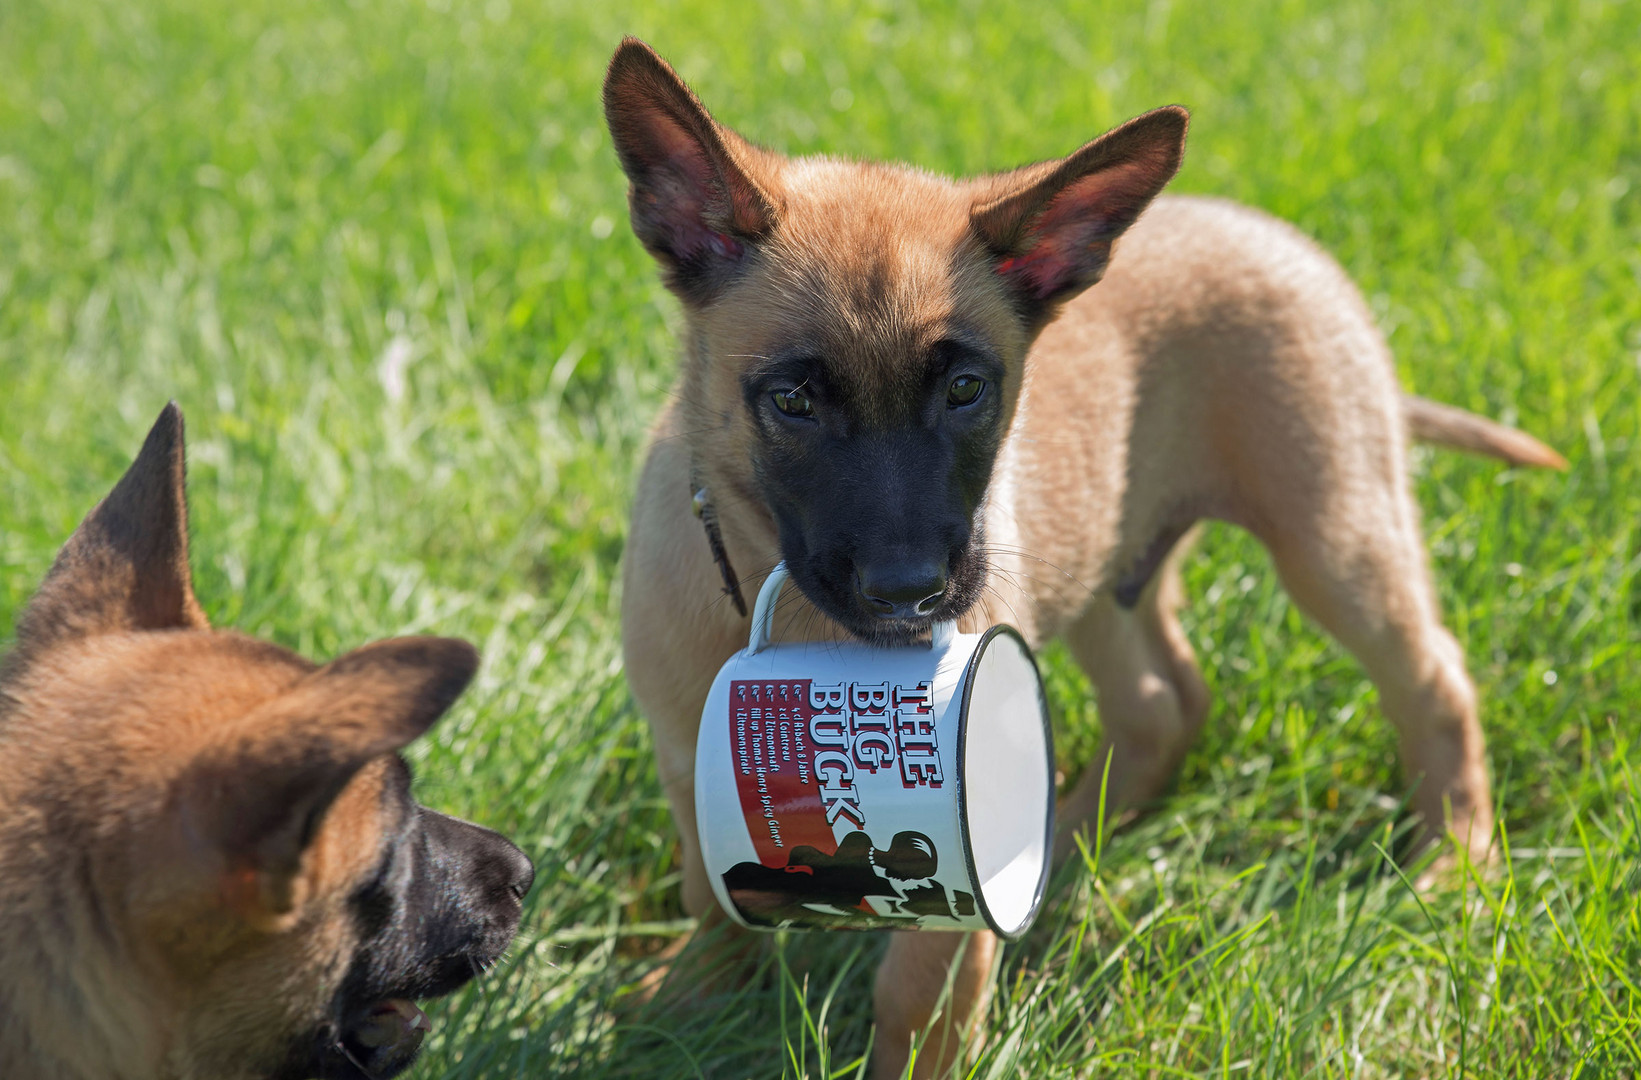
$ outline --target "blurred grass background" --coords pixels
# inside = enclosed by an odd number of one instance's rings
[[[1641,394],[1641,4],[1588,1],[1272,3],[629,3],[10,0],[0,5],[0,636],[78,520],[118,477],[166,398],[187,411],[197,587],[212,619],[324,658],[380,635],[438,631],[476,640],[487,658],[479,682],[416,754],[423,800],[510,832],[538,859],[539,883],[513,965],[445,1005],[418,1077],[821,1077],[858,1075],[870,1038],[869,980],[881,940],[843,936],[786,938],[742,995],[702,1014],[640,1009],[630,991],[680,933],[673,831],[620,666],[616,571],[642,435],[671,382],[678,314],[625,222],[625,191],[597,107],[603,64],[624,32],[650,39],[725,122],[778,149],[900,159],[961,174],[1064,153],[1123,118],[1168,101],[1193,109],[1192,143],[1175,189],[1236,197],[1292,220],[1336,254],[1361,285],[1418,392],[1524,424],[1573,460],[1567,475],[1521,474],[1448,454],[1417,454],[1418,489],[1443,600],[1481,688],[1508,855],[1487,878],[1415,898],[1378,853],[1395,818],[1393,744],[1360,668],[1294,614],[1255,544],[1216,528],[1191,567],[1189,628],[1216,696],[1211,723],[1168,803],[1060,877],[1042,921],[1005,959],[974,1076],[1618,1077],[1641,1069],[1641,813],[1636,810],[1635,703],[1641,699]],[[1098,739],[1089,689],[1057,648],[1046,656],[1064,759],[1080,763]]]

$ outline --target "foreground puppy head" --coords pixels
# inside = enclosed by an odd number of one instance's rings
[[[684,305],[690,329],[682,390],[697,465],[724,498],[766,506],[793,577],[811,601],[851,631],[874,640],[902,640],[937,620],[957,617],[977,600],[987,573],[978,512],[1019,396],[1028,346],[1063,303],[1101,278],[1116,240],[1176,172],[1183,152],[1187,113],[1175,106],[1148,112],[1060,159],[963,182],[904,167],[821,158],[792,159],[754,146],[715,121],[667,64],[644,44],[629,38],[614,55],[603,97],[614,144],[629,180],[633,228]]]
[[[173,404],[162,414],[129,472],[72,536],[18,626],[18,645],[0,675],[0,1055],[6,1075],[37,1077],[386,1078],[403,1070],[416,1055],[428,1023],[413,1000],[446,994],[494,961],[513,937],[532,874],[528,859],[500,835],[420,807],[409,795],[409,772],[397,752],[429,728],[471,680],[478,658],[469,644],[444,638],[379,641],[319,667],[277,646],[209,627],[191,590],[183,483],[183,418]]]

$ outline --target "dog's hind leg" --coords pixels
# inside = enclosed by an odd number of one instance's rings
[[[1491,838],[1492,813],[1482,731],[1477,718],[1477,699],[1459,644],[1441,623],[1420,533],[1417,510],[1400,475],[1376,492],[1358,488],[1348,499],[1329,495],[1320,508],[1290,502],[1276,527],[1264,532],[1280,575],[1295,603],[1359,659],[1378,689],[1382,711],[1398,732],[1403,770],[1415,788],[1411,802],[1426,824],[1422,843],[1434,839],[1444,821],[1477,862],[1485,859]]]
[[[1101,595],[1065,635],[1068,646],[1093,684],[1105,737],[1100,751],[1059,807],[1055,857],[1059,860],[1075,850],[1077,832],[1096,828],[1103,796],[1106,821],[1114,821],[1121,812],[1155,798],[1165,788],[1203,724],[1208,708],[1208,692],[1176,613],[1182,599],[1180,567],[1195,540],[1195,528],[1177,543],[1129,611],[1108,594]]]

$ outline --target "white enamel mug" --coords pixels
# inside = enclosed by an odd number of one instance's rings
[[[892,648],[834,642],[769,643],[775,605],[788,576],[783,563],[765,581],[754,608],[749,645],[725,662],[708,695],[698,736],[695,798],[701,850],[717,901],[736,922],[755,929],[989,929],[1008,940],[1023,934],[1039,909],[1048,877],[1054,804],[1052,736],[1042,682],[1029,649],[1017,630],[1000,624],[978,634],[959,634],[951,622],[934,625],[931,644]]]

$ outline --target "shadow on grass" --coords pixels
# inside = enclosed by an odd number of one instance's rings
[[[455,1080],[498,1077],[705,1078],[863,1076],[870,1038],[872,973],[885,943],[881,934],[734,934],[720,922],[695,935],[684,930],[663,950],[633,949],[634,940],[617,927],[586,949],[554,947],[548,935],[518,948],[507,970],[451,999],[435,1022],[444,1037],[415,1075]],[[553,967],[560,969],[565,992],[553,990]]]
[[[714,919],[714,924],[668,948],[614,1004],[617,1017],[602,1075],[613,1077],[696,1076],[705,1078],[762,1076],[863,1076],[871,1023],[871,978],[886,939],[880,933],[745,933]]]

